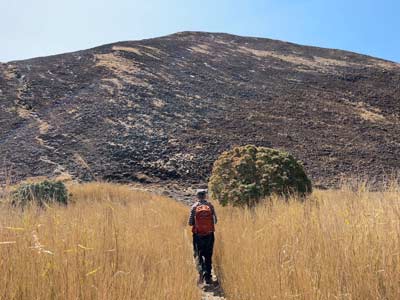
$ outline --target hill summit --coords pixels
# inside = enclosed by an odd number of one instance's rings
[[[303,161],[307,172],[318,185],[333,186],[340,176],[367,175],[379,178],[397,169],[400,162],[400,65],[392,62],[344,51],[304,46],[269,39],[237,36],[220,33],[182,32],[163,37],[138,41],[120,42],[77,52],[0,64],[0,125],[1,181],[10,174],[15,179],[45,175],[55,176],[68,175],[83,180],[101,179],[105,180],[158,182],[175,181],[185,185],[205,181],[209,176],[212,164],[221,152],[237,145],[251,144],[287,150]]]

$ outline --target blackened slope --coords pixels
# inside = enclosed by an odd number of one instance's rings
[[[301,46],[274,40],[195,32],[184,32],[160,38],[140,41],[118,43],[78,52],[0,65],[0,150],[4,165],[12,169],[18,178],[30,176],[67,173],[82,179],[146,180],[175,179],[185,183],[195,182],[208,176],[213,162],[221,152],[235,145],[253,144],[286,149],[305,162],[307,171],[318,183],[333,184],[340,175],[360,175],[381,176],[396,169],[399,164],[400,68],[398,64],[343,51]]]

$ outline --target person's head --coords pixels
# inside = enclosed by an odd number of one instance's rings
[[[199,200],[205,200],[206,198],[207,190],[205,189],[199,189],[196,191],[196,195],[198,199]]]

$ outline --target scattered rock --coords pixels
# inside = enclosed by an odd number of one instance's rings
[[[296,45],[274,40],[195,32],[186,32],[149,40],[116,43],[78,52],[14,62],[10,64],[0,64],[0,146],[1,160],[0,182],[4,182],[6,175],[16,181],[27,177],[53,174],[56,165],[63,166],[62,171],[79,180],[110,180],[122,182],[139,182],[151,185],[160,185],[174,182],[180,187],[173,189],[173,194],[187,202],[191,201],[189,188],[207,181],[214,160],[224,151],[238,145],[250,144],[287,150],[304,162],[308,175],[322,186],[327,187],[337,184],[341,176],[366,175],[379,179],[397,170],[400,160],[400,108],[398,104],[400,75],[399,64],[349,52]]]

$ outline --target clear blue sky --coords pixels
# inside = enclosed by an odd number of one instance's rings
[[[0,0],[0,62],[48,55],[84,49],[107,43],[125,40],[133,40],[154,37],[187,30],[222,32],[243,35],[273,38],[302,44],[349,50],[400,62],[400,0],[235,0],[52,0]]]

